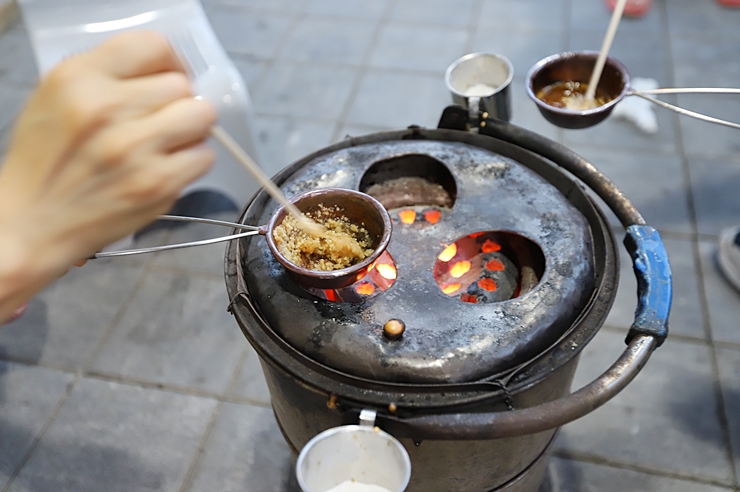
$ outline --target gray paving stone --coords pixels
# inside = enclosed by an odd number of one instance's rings
[[[740,295],[724,278],[717,267],[716,256],[716,244],[711,242],[699,242],[703,281],[708,307],[709,321],[714,342],[730,342],[740,344],[740,330],[738,326],[738,313],[740,313]]]
[[[715,35],[698,37],[678,36],[671,40],[671,46],[675,77],[676,87],[737,87],[740,76],[740,67],[735,63],[740,47],[740,39],[717,35],[719,34],[712,29],[707,34]],[[709,9],[714,7],[704,6]]]
[[[256,11],[279,12],[291,14],[299,12],[303,3],[303,0],[208,0],[213,4],[217,4],[243,8],[250,11]]]
[[[672,75],[669,62],[670,53],[669,48],[664,42],[664,37],[658,32],[651,30],[646,32],[638,32],[618,33],[609,52],[609,56],[620,61],[624,64],[632,78],[642,77],[656,79],[661,87],[672,87]],[[603,42],[604,31],[575,28],[569,34],[568,50],[584,50],[599,51]],[[597,3],[591,2],[600,7],[604,6]],[[651,49],[644,49],[647,45]]]
[[[314,15],[320,15],[336,17],[346,17],[366,19],[379,19],[383,14],[390,0],[375,0],[371,1],[363,0],[308,0],[305,5],[304,12]]]
[[[255,403],[265,405],[270,405],[270,395],[260,363],[259,357],[252,347],[247,344],[247,355],[231,394],[241,397],[246,398]]]
[[[38,76],[32,49],[27,33],[21,24],[18,25],[0,36],[0,83],[8,81],[20,84],[31,86],[36,84]]]
[[[224,47],[227,51],[239,54],[268,58],[275,54],[279,46],[280,41],[285,34],[292,21],[290,17],[279,13],[252,11],[226,6],[217,6],[209,10],[208,15],[211,24]]]
[[[550,469],[554,471],[553,475],[557,483],[552,489],[561,492],[622,492],[629,491],[652,492],[728,492],[732,489],[653,475],[629,470],[613,468],[605,466],[566,459],[555,458],[551,462]]]
[[[715,235],[719,233],[723,228],[740,224],[740,194],[738,190],[740,183],[740,160],[736,157],[718,157],[714,158],[690,157],[688,161],[690,166],[692,191],[697,220],[698,233]]]
[[[689,0],[668,0],[666,4],[668,19],[669,31],[673,39],[690,35],[694,37],[699,37],[709,34],[738,38],[740,34],[737,27],[740,23],[740,9],[734,9],[722,7],[716,2]]]
[[[256,126],[256,141],[260,148],[263,159],[263,169],[271,177],[291,163],[316,151],[329,144],[336,123],[328,121],[318,121],[287,116],[259,116],[255,118]]]
[[[705,339],[706,337],[697,281],[697,271],[694,259],[692,242],[683,240],[669,239],[664,237],[663,241],[667,250],[673,276],[673,300],[669,323],[670,334]],[[618,238],[618,244],[620,255],[620,274],[619,287],[615,302],[605,323],[609,326],[628,329],[634,320],[637,303],[637,284],[633,270],[632,262],[626,250],[622,245],[623,233]]]
[[[266,61],[246,57],[234,56],[232,55],[231,59],[247,85],[250,92],[253,91],[255,84],[266,69],[267,65]]]
[[[565,0],[552,0],[545,2],[534,0],[483,0],[480,16],[479,27],[483,26],[504,27],[539,28],[543,27],[548,28],[564,26],[567,12]]]
[[[740,350],[724,349],[718,349],[717,352],[721,383],[725,402],[725,413],[728,419],[729,431],[734,457],[736,476],[736,480],[740,483]]]
[[[67,386],[74,378],[71,374],[48,369],[11,363],[0,360],[0,437],[0,488],[4,489],[9,479],[21,463],[23,458],[64,394]],[[0,358],[4,354],[0,347]]]
[[[261,114],[327,119],[337,119],[349,97],[353,82],[359,69],[355,68],[324,65],[314,63],[279,61],[268,70],[254,93],[254,101],[257,112]]]
[[[576,146],[573,149],[589,161],[616,184],[639,210],[649,225],[664,231],[691,232],[685,185],[681,159],[670,154],[664,154],[632,151],[626,152]]]
[[[228,300],[222,280],[153,270],[148,275],[125,312],[119,325],[100,350],[91,369],[100,373],[221,393],[225,390],[232,376],[238,359],[246,342],[233,319],[226,311]]]
[[[271,409],[226,403],[221,410],[200,460],[197,464],[193,483],[187,490],[191,492],[203,491],[238,492],[243,491],[268,492],[284,492],[288,482],[291,464],[291,453],[278,428]]]
[[[337,22],[336,18],[324,17],[307,17],[302,19],[288,35],[288,41],[281,50],[279,56],[284,59],[313,62],[327,62],[360,65],[363,61],[370,47],[372,36],[376,28],[377,21],[347,19]]]
[[[445,26],[426,26],[402,23],[389,23],[383,31],[370,59],[370,65],[374,67],[423,70],[443,74],[449,65],[465,53],[465,46],[468,39],[468,34],[465,29]]]
[[[80,268],[74,268],[31,300],[25,314],[18,320],[0,329],[0,349],[8,356],[32,363],[38,362],[72,369],[81,368],[87,360],[130,295],[143,270],[143,265],[124,259],[101,261],[95,260]]]
[[[192,272],[211,274],[216,278],[223,275],[224,269],[224,259],[226,243],[217,243],[210,245],[167,251],[157,253],[152,261],[152,265],[176,268]],[[205,224],[188,224],[173,228],[168,240],[170,244],[174,244],[224,236],[231,234],[231,228]],[[235,209],[218,213],[195,214],[199,217],[204,217],[233,222],[238,218],[238,213]],[[240,209],[247,204],[238,204]]]
[[[482,52],[495,53],[505,56],[511,61],[514,68],[515,83],[523,85],[527,73],[536,63],[542,59],[565,50],[565,34],[563,30],[555,26],[550,27],[532,28],[510,27],[503,26],[499,27],[482,26],[477,29],[473,43],[473,52]]]
[[[590,30],[596,32],[603,38],[609,24],[612,13],[603,2],[595,2],[591,0],[570,0],[570,27],[574,30]],[[636,33],[642,33],[651,32],[656,33],[665,30],[664,21],[662,17],[661,7],[657,1],[654,6],[645,16],[638,18],[632,18],[625,16],[621,19],[617,33],[617,39]]]
[[[712,156],[737,156],[740,151],[740,143],[738,139],[738,129],[710,123],[686,116],[678,116],[686,154],[690,156],[698,154]],[[740,98],[736,95],[678,95],[677,106],[696,112],[716,118],[740,124]]]
[[[30,94],[30,89],[6,84],[0,84],[0,131],[9,131],[15,117],[22,107],[25,101]]]
[[[543,118],[536,105],[529,97],[526,92],[526,88],[522,79],[516,78],[512,82],[510,91],[512,104],[512,116],[511,123],[519,126],[555,141],[559,141],[559,129]]]
[[[441,75],[406,73],[371,68],[366,74],[347,115],[347,123],[380,127],[404,128],[412,124],[432,128],[436,128],[443,108],[450,104],[450,96],[446,89]]]
[[[446,0],[398,0],[395,5],[391,13],[391,21],[399,21],[460,26],[465,27],[471,23],[476,1],[474,0],[457,0],[453,3]]]
[[[709,348],[701,344],[686,343],[669,338],[663,346],[657,350],[639,376],[617,397],[589,415],[564,427],[556,448],[631,465],[667,472],[688,474],[699,478],[732,484],[731,470],[722,430],[717,419],[717,403]],[[623,333],[602,330],[585,350],[572,388],[580,388],[608,368],[625,348]]]
[[[33,454],[9,489],[13,492],[50,490],[83,492],[148,491],[177,491],[180,486],[215,406],[214,400],[176,394],[95,380],[83,379],[77,383],[53,423],[44,435]]]

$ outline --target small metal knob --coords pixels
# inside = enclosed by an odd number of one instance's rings
[[[386,338],[390,340],[396,340],[400,339],[404,332],[406,327],[404,322],[400,320],[395,319],[391,319],[385,323],[383,329],[383,333]]]

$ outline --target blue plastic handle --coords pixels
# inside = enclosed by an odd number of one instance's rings
[[[664,342],[668,334],[668,318],[670,311],[672,299],[672,275],[666,251],[659,233],[653,227],[642,225],[632,225],[627,228],[624,243],[632,258],[634,270],[638,285],[638,303],[634,320],[627,338],[628,342],[637,335],[646,335],[654,337],[657,341],[659,346]]]

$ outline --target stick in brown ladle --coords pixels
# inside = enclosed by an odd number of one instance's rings
[[[326,228],[322,225],[317,223],[302,213],[295,205],[290,202],[280,190],[231,136],[225,129],[218,125],[214,125],[211,130],[211,134],[259,183],[268,193],[273,198],[286,208],[288,212],[296,218],[298,227],[312,237],[327,238],[346,254],[350,254],[358,257],[362,255],[362,249],[356,239],[340,237],[328,237]]]

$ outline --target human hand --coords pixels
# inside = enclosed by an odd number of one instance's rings
[[[11,287],[0,285],[0,304],[12,292],[17,301],[5,309],[0,306],[0,320],[4,319],[27,298],[47,283],[65,272],[74,262],[89,257],[104,246],[142,227],[170,208],[186,185],[206,173],[216,156],[204,143],[217,116],[208,103],[194,99],[190,83],[183,68],[165,38],[153,32],[131,32],[114,37],[92,51],[64,60],[41,83],[18,118],[0,177],[0,283],[6,284],[4,278],[15,279]]]

